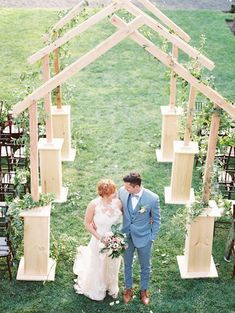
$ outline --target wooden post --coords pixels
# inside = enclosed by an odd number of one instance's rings
[[[64,161],[74,161],[76,153],[76,150],[71,147],[71,135],[70,110],[70,106],[68,105],[64,105],[60,108],[57,108],[57,106],[52,106],[52,112],[53,130],[54,136],[57,138],[63,138],[63,143],[61,153],[61,160]]]
[[[194,142],[190,141],[189,146],[184,146],[184,141],[174,141],[174,155],[172,167],[171,180],[171,184],[169,187],[165,187],[165,203],[178,204],[183,204],[190,203],[195,201],[193,188],[191,188],[193,170],[194,156],[198,151],[198,144]]]
[[[194,111],[196,97],[197,91],[195,87],[191,86],[190,89],[189,99],[188,106],[187,116],[185,129],[184,140],[184,145],[187,146],[188,146],[190,141],[192,130],[193,113]]]
[[[56,196],[54,202],[65,202],[67,199],[68,188],[62,186],[62,169],[61,152],[63,143],[63,139],[58,138],[54,138],[52,143],[48,144],[45,138],[40,138],[38,145],[40,164],[40,175],[41,187],[42,193],[52,193]]]
[[[57,75],[60,71],[60,65],[59,52],[59,48],[58,48],[54,50],[54,65],[55,75]],[[62,106],[62,100],[61,87],[59,84],[56,88],[56,104],[58,109],[60,109]]]
[[[46,120],[46,134],[47,142],[50,143],[52,142],[53,134],[52,126],[51,109],[51,92],[49,92],[45,94],[44,99],[44,104],[46,115],[47,113]],[[43,67],[42,70],[43,77],[43,81],[46,82],[49,80],[50,80],[50,70],[49,59],[49,55],[45,55],[47,56],[43,57],[42,62]]]
[[[209,204],[209,207],[204,209],[204,212],[197,217],[192,221],[187,224],[187,228],[185,244],[184,255],[177,256],[178,265],[180,270],[181,278],[185,279],[196,278],[218,277],[217,271],[212,255],[213,238],[214,226],[214,221],[216,217],[220,217],[221,213],[216,204],[217,203],[213,204],[214,201],[210,201],[213,205]]]
[[[178,139],[179,133],[178,135],[179,125],[179,119],[183,112],[182,108],[175,108],[177,95],[176,91],[177,83],[177,79],[176,74],[172,68],[171,74],[170,89],[170,102],[169,106],[161,106],[162,120],[161,144],[161,149],[157,149],[156,152],[157,162],[173,162],[173,142]],[[174,44],[172,47],[172,59],[173,57],[176,61],[178,57],[178,48]]]
[[[170,111],[174,111],[174,109],[176,104],[176,100],[177,92],[176,94],[177,79],[176,74],[172,69],[171,73],[170,90]],[[178,46],[177,48],[174,44],[172,47],[172,58],[176,59],[177,61],[178,57]]]
[[[203,180],[203,194],[202,198],[204,202],[204,203],[208,203],[210,195],[211,183],[211,178],[216,151],[216,146],[218,137],[218,133],[220,124],[220,120],[219,107],[216,105],[214,105],[214,112],[212,115],[208,145],[207,153],[206,162]]]
[[[178,138],[179,128],[179,121],[183,111],[181,108],[174,108],[173,110],[168,106],[161,106],[162,121],[161,142],[161,149],[157,149],[156,152],[157,161],[160,162],[172,162],[173,160],[174,153],[173,146],[174,141],[180,139]]]
[[[50,220],[51,204],[43,207],[32,208],[27,211],[23,211],[20,215],[20,217],[24,218],[24,257],[21,258],[17,274],[17,280],[38,281],[50,281],[55,279],[55,275],[56,261],[49,257],[50,243]]]
[[[39,199],[39,185],[38,181],[39,177],[38,168],[38,148],[37,143],[38,143],[37,122],[37,102],[33,101],[31,106],[29,108],[29,120],[30,140],[30,164],[31,184],[31,194],[34,201],[38,201]]]

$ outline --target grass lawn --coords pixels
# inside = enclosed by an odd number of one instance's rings
[[[231,278],[232,264],[228,264],[223,261],[223,256],[228,230],[216,229],[213,250],[214,261],[217,265],[219,279],[181,280],[176,257],[183,254],[185,235],[174,221],[173,217],[179,207],[164,204],[164,186],[170,185],[171,168],[169,164],[156,163],[155,150],[160,144],[161,123],[160,106],[168,104],[167,88],[169,84],[165,74],[166,68],[131,41],[127,39],[75,76],[63,88],[67,90],[67,104],[71,105],[73,144],[77,151],[76,160],[72,163],[63,163],[63,184],[69,186],[69,197],[66,203],[53,205],[51,220],[51,231],[52,251],[57,257],[56,278],[54,282],[37,282],[9,281],[7,275],[1,272],[0,281],[0,312],[13,313],[43,313],[56,312],[61,313],[140,312],[230,313],[235,312],[235,281]],[[123,175],[134,169],[140,171],[143,177],[144,186],[159,194],[161,202],[162,222],[161,233],[155,243],[152,261],[152,278],[150,288],[152,299],[150,307],[144,307],[138,299],[139,277],[138,264],[134,264],[136,298],[127,307],[122,303],[121,292],[119,297],[120,303],[109,306],[113,299],[108,297],[102,302],[96,302],[74,293],[73,286],[74,276],[72,270],[73,260],[77,244],[88,244],[89,236],[83,228],[83,219],[86,205],[95,195],[96,182],[102,177],[110,177],[121,187]],[[27,64],[26,58],[43,46],[41,37],[45,30],[57,20],[57,13],[53,10],[42,10],[0,9],[0,57],[1,61],[0,82],[0,99],[6,99],[14,104],[15,96],[13,92],[20,89],[19,73],[33,68]],[[212,73],[216,79],[216,87],[220,93],[231,101],[235,101],[235,78],[233,69],[235,65],[235,38],[225,24],[226,14],[220,12],[198,11],[170,11],[166,13],[192,37],[192,45],[198,47],[201,33],[207,37],[205,50],[208,57],[214,61],[216,66]],[[89,50],[113,32],[114,28],[104,21],[76,40],[72,40],[70,62]],[[193,186],[197,191],[199,181],[196,170]],[[120,272],[120,290],[123,290],[123,273]],[[13,271],[15,278],[17,268]]]

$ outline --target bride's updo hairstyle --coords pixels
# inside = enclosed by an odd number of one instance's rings
[[[115,184],[112,180],[108,179],[103,179],[99,181],[97,185],[97,193],[102,197],[108,197],[116,192],[117,188]]]

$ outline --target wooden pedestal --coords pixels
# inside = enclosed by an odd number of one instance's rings
[[[74,161],[76,153],[76,150],[71,148],[71,137],[70,116],[70,106],[63,106],[60,108],[55,107],[57,106],[52,106],[52,112],[51,110],[52,115],[53,133],[55,138],[62,138],[64,139],[61,152],[61,160],[64,161]]]
[[[68,188],[62,187],[62,169],[61,154],[61,150],[63,142],[63,139],[58,138],[54,138],[52,143],[47,143],[47,141],[44,137],[39,140],[38,146],[40,162],[40,169],[41,191],[43,193],[53,193],[55,196],[55,202],[65,202],[67,199]]]
[[[194,192],[191,186],[193,169],[194,157],[195,154],[198,153],[198,143],[190,142],[188,146],[184,146],[184,141],[174,141],[174,156],[172,168],[171,183],[171,187],[165,187],[165,202],[175,204],[185,204],[189,202],[194,202]]]
[[[205,209],[205,213],[202,214],[195,219],[192,223],[187,225],[187,231],[185,243],[185,254],[182,256],[177,256],[178,265],[180,270],[181,278],[199,278],[214,277],[218,277],[216,267],[213,260],[212,253],[213,236],[214,228],[214,218],[220,216],[220,210],[215,208]]]
[[[182,116],[183,110],[180,108],[176,108],[175,110],[171,110],[169,106],[161,106],[162,120],[161,144],[161,149],[156,151],[157,162],[172,162],[173,160],[173,141],[178,140],[179,118],[181,114]]]
[[[17,280],[31,280],[35,281],[54,280],[55,278],[55,272],[56,262],[49,257],[50,239],[50,215],[51,207],[49,204],[48,206],[35,208],[24,212],[19,215],[24,218],[24,256],[21,260],[19,266],[17,274]]]

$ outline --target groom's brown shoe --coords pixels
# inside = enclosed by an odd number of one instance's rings
[[[140,298],[142,302],[144,305],[148,305],[150,302],[150,296],[147,290],[141,290],[140,293]]]
[[[128,304],[131,300],[133,296],[133,289],[126,289],[123,293],[123,300],[125,304]]]

